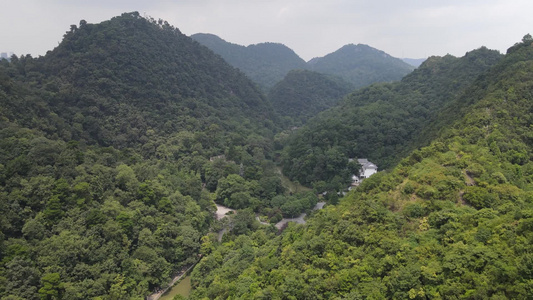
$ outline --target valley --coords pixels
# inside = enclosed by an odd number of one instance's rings
[[[533,40],[529,34],[503,53],[481,46],[461,56],[431,56],[416,68],[371,46],[350,43],[325,56],[305,61],[284,44],[267,43],[245,46],[230,43],[212,34],[186,35],[168,22],[130,12],[93,25],[83,20],[69,28],[59,45],[40,58],[27,55],[0,60],[0,299],[157,299],[166,287],[182,280],[165,299],[527,299],[533,292],[533,124]],[[352,190],[344,193],[369,160],[381,169]]]

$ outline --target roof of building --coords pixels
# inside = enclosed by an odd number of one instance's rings
[[[368,159],[357,159],[358,163],[362,166],[362,169],[377,169],[378,167],[374,164],[373,163],[368,161]]]

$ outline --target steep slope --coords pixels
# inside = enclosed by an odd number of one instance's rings
[[[354,192],[350,194],[337,206],[330,206],[316,213],[305,226],[291,226],[280,236],[272,239],[268,234],[260,233],[221,245],[201,261],[194,272],[192,282],[197,288],[191,299],[206,297],[243,298],[279,298],[289,294],[298,299],[360,299],[364,298],[387,299],[526,299],[531,296],[533,276],[531,272],[533,259],[530,249],[533,242],[533,141],[532,137],[533,111],[533,39],[527,35],[523,42],[514,46],[505,58],[472,85],[473,95],[464,115],[428,146],[413,152],[389,173],[382,172],[369,178]]]
[[[227,42],[215,35],[197,33],[190,37],[209,48],[224,58],[228,63],[241,70],[251,79],[259,84],[263,88],[268,89],[281,80],[290,70],[299,69],[306,69],[305,61],[300,58],[294,51],[282,44],[274,43],[262,43],[245,47]]]
[[[141,18],[138,13],[126,13],[108,21],[71,27],[58,47],[37,59],[27,56],[0,61],[0,299],[140,299],[167,282],[180,269],[197,261],[202,236],[208,232],[213,220],[215,191],[219,180],[231,176],[238,177],[240,184],[253,187],[250,193],[239,192],[240,198],[258,203],[267,202],[283,188],[270,160],[275,124],[271,119],[272,111],[265,98],[248,78],[210,50],[187,37],[165,22]]]
[[[354,45],[353,43],[342,47],[336,51],[320,58],[315,58],[308,62],[309,68],[314,71],[326,74],[339,76],[348,82],[352,83],[354,88],[362,87],[377,82],[387,82],[399,80],[414,69],[414,67],[404,62],[400,59],[392,57],[384,52],[363,44]]]
[[[341,79],[306,70],[295,70],[289,72],[285,78],[274,86],[269,92],[268,97],[275,111],[281,116],[288,117],[288,121],[293,125],[300,125],[304,124],[306,120],[316,115],[320,112],[337,104],[351,89],[350,85]]]
[[[338,189],[343,187],[350,178],[346,168],[349,157],[365,157],[376,163],[382,169],[392,166],[413,149],[413,144],[426,145],[434,135],[438,128],[424,135],[424,139],[419,138],[420,131],[432,123],[445,107],[463,92],[466,87],[502,57],[498,52],[483,48],[467,53],[463,58],[457,58],[449,55],[444,57],[431,57],[420,67],[397,83],[377,84],[357,91],[346,97],[340,105],[331,109],[312,119],[293,136],[287,145],[283,157],[284,173],[291,178],[305,184],[322,181],[331,182],[333,178],[338,177],[331,189]],[[461,114],[455,114],[448,117],[451,121]]]

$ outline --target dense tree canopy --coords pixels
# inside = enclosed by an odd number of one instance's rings
[[[348,44],[334,52],[322,57],[312,59],[308,63],[310,69],[317,72],[337,76],[352,84],[353,88],[358,88],[378,82],[388,82],[400,80],[404,76],[412,71],[414,67],[404,62],[400,59],[392,57],[384,52],[363,44],[353,45],[355,44]]]
[[[226,60],[228,63],[241,70],[250,78],[261,86],[267,92],[285,77],[291,70],[310,70],[339,78],[350,84],[351,89],[359,88],[378,82],[388,82],[400,80],[404,76],[412,71],[414,67],[397,58],[392,57],[384,52],[362,44],[356,45],[350,44],[342,47],[336,51],[325,56],[312,59],[307,63],[285,45],[274,43],[262,43],[254,45],[245,46],[229,43],[217,36],[210,34],[199,33],[191,36],[195,40],[209,48]]]
[[[138,13],[127,13],[108,21],[93,25],[83,21],[66,33],[62,43],[43,57],[33,58],[29,55],[0,63],[0,298],[47,299],[118,299],[141,298],[168,281],[171,275],[197,260],[202,236],[207,233],[213,220],[215,192],[219,181],[235,174],[247,185],[256,185],[252,195],[265,201],[284,191],[272,162],[272,138],[276,130],[275,117],[265,97],[245,76],[206,48],[193,41],[165,22],[142,18]],[[234,197],[242,203],[248,195],[239,194]]]
[[[0,299],[141,299],[166,283],[183,268],[199,262],[192,273],[193,299],[349,299],[370,298],[383,299],[502,298],[527,299],[533,293],[533,152],[532,119],[533,51],[531,35],[509,49],[505,57],[484,47],[460,57],[431,58],[399,83],[374,85],[355,92],[293,133],[281,130],[284,123],[258,88],[241,72],[164,21],[142,18],[135,11],[98,24],[72,25],[59,46],[42,57],[22,56],[0,61]],[[338,82],[307,71],[294,71],[288,77],[304,87],[298,97],[312,93],[317,107],[330,101]],[[364,156],[392,169],[374,175],[335,205],[349,175],[359,168],[347,158]],[[298,217],[304,210],[308,215],[306,226],[291,224],[279,231],[273,224],[282,218]],[[237,209],[231,216],[214,221],[215,202]],[[282,147],[281,162],[295,189],[286,189],[287,181],[275,163]],[[328,190],[326,209],[313,211],[322,190]],[[323,83],[332,89],[312,90]],[[313,184],[313,191],[298,184]]]
[[[280,116],[285,117],[285,123],[298,126],[302,125],[310,118],[316,115],[320,112],[335,105],[347,94],[352,90],[351,85],[339,78],[305,70],[293,70],[288,73],[283,80],[277,83],[269,92],[268,97],[274,109]]]

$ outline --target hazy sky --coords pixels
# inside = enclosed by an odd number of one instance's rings
[[[484,46],[504,52],[527,33],[533,33],[533,0],[374,0],[370,1],[350,0],[166,0],[0,0],[0,52],[13,52],[18,55],[22,54],[43,55],[57,45],[71,24],[78,24],[82,18],[89,23],[98,23],[125,12],[137,11],[141,14],[166,20],[187,35],[199,32],[215,34],[229,42],[244,45],[266,42],[277,42],[285,44],[306,60],[332,52],[348,43],[363,43],[384,51],[396,57],[418,58],[449,53],[460,57],[466,52]]]

